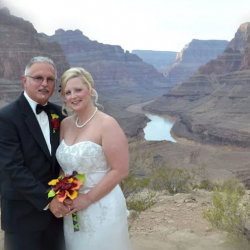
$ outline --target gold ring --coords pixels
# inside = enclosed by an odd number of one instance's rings
[[[59,214],[59,218],[63,217],[62,213],[60,216]]]

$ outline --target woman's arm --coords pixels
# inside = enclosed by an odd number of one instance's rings
[[[129,165],[129,159],[128,144],[124,133],[116,121],[111,117],[108,116],[104,118],[101,130],[102,142],[102,147],[107,160],[111,168],[110,172],[108,172],[106,176],[92,189],[86,194],[79,194],[76,199],[73,200],[71,207],[73,208],[72,212],[84,209],[92,203],[99,200],[107,194],[128,175]]]

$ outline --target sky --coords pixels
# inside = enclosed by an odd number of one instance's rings
[[[42,32],[48,35],[53,35],[57,29],[61,28],[65,30],[74,30],[79,29],[90,39],[106,44],[119,45],[125,50],[131,51],[137,49],[144,50],[167,51],[181,51],[183,47],[194,39],[207,40],[231,40],[242,23],[250,22],[250,0],[69,0],[0,0],[0,7],[8,7],[12,15],[21,17],[25,20],[30,21],[38,32]]]

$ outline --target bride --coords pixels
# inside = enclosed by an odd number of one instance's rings
[[[124,133],[116,121],[111,117],[98,110],[96,106],[98,95],[94,88],[94,83],[92,77],[88,72],[81,68],[71,68],[64,73],[61,80],[61,94],[64,104],[74,111],[75,115],[67,117],[62,121],[60,131],[60,144],[57,150],[56,156],[64,174],[70,174],[74,171],[85,175],[86,179],[83,185],[79,190],[78,196],[70,203],[69,207],[71,211],[69,215],[64,215],[64,231],[67,250],[129,250],[130,246],[127,223],[127,214],[125,198],[118,184],[128,175],[129,161],[128,146]],[[71,213],[77,212],[78,221],[80,230],[78,232],[74,232]]]

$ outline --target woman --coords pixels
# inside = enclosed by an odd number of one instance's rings
[[[72,215],[64,216],[64,231],[67,248],[69,250],[126,250],[130,249],[127,223],[125,198],[118,184],[128,175],[129,160],[128,147],[124,133],[116,121],[111,117],[98,110],[96,106],[98,96],[94,88],[94,84],[90,73],[81,68],[71,68],[64,73],[61,80],[61,94],[64,104],[74,111],[75,115],[65,118],[61,124],[60,133],[60,138],[61,142],[56,153],[57,159],[65,174],[70,174],[74,171],[85,174],[86,179],[77,196],[70,205],[71,213],[77,212],[80,231],[75,233],[73,228]]]

